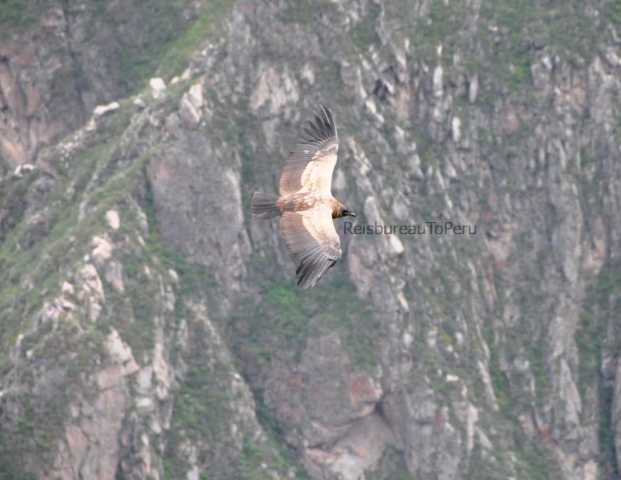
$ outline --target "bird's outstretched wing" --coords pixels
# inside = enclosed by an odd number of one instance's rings
[[[299,287],[306,288],[314,286],[318,281],[342,256],[339,239],[331,216],[332,212],[328,206],[319,206],[313,209],[296,212],[284,212],[281,221],[281,232],[288,248],[298,263],[296,273]]]
[[[315,113],[314,121],[309,119],[309,127],[303,127],[303,131],[298,137],[294,148],[287,158],[280,177],[279,187],[280,195],[285,196],[292,195],[299,192],[312,192],[316,195],[327,198],[331,196],[331,183],[333,171],[337,160],[338,140],[336,127],[330,110],[322,106],[319,114]]]

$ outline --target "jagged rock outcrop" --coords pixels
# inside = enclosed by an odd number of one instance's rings
[[[179,110],[166,118],[166,131],[173,139],[170,145],[150,157],[147,171],[156,208],[156,218],[165,237],[192,262],[214,267],[215,276],[226,291],[239,291],[246,276],[245,267],[250,251],[249,241],[244,225],[241,197],[241,161],[238,153],[222,141],[218,146],[203,131],[194,131],[200,122],[202,102],[202,84],[194,84],[181,100]]]
[[[143,92],[124,100],[106,85],[63,105],[73,116],[58,118],[49,90],[56,75],[26,59],[24,64],[40,73],[41,87],[25,93],[25,73],[0,73],[3,154],[11,171],[0,180],[0,288],[4,325],[0,340],[10,354],[0,358],[1,438],[16,438],[11,444],[0,440],[0,473],[32,473],[38,478],[201,478],[293,478],[303,470],[313,479],[406,478],[542,478],[577,479],[616,478],[621,460],[621,377],[619,372],[621,277],[618,272],[621,233],[618,92],[621,86],[616,7],[606,2],[556,6],[470,2],[309,2],[295,8],[284,2],[239,1],[176,78],[154,78]],[[359,214],[357,225],[417,225],[412,235],[352,235],[337,221],[345,257],[314,290],[301,292],[294,288],[292,263],[274,222],[253,223],[248,216],[251,192],[276,190],[278,172],[303,118],[321,102],[331,105],[342,141],[332,191]],[[46,123],[46,135],[33,135],[28,118],[49,115],[64,124]],[[37,151],[38,146],[79,125],[85,125],[57,145]],[[76,25],[94,11],[73,7]],[[44,44],[33,41],[32,58],[42,58]],[[467,226],[461,233],[444,231],[447,222]],[[85,75],[99,78],[101,71],[85,63]],[[74,65],[58,56],[61,69]]]

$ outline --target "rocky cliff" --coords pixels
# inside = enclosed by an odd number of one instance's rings
[[[28,13],[0,6],[0,447],[0,478],[127,479],[279,478],[346,479],[615,479],[621,464],[621,215],[621,102],[621,7],[614,1],[421,0],[279,1],[113,3],[72,1],[28,3]],[[476,226],[476,234],[352,235],[340,231],[345,258],[310,292],[296,289],[293,264],[273,222],[255,224],[248,214],[252,191],[275,191],[280,167],[302,121],[321,103],[333,108],[342,142],[333,183],[333,194],[358,212],[357,224],[456,224]]]

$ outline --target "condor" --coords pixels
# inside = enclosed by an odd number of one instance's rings
[[[320,114],[315,113],[313,121],[309,119],[309,127],[305,127],[298,137],[294,148],[287,158],[280,177],[279,186],[280,197],[259,192],[254,193],[251,206],[253,219],[263,220],[281,216],[281,233],[290,252],[298,264],[296,272],[298,285],[303,288],[313,287],[319,280],[342,256],[339,238],[332,219],[348,216],[356,217],[354,212],[334,198],[331,193],[331,184],[333,172],[337,159],[338,143],[337,130],[329,108],[321,107]]]

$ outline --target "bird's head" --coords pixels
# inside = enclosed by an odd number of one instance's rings
[[[347,216],[356,217],[356,215],[354,211],[350,208],[345,206],[342,207],[341,216],[343,217]]]

